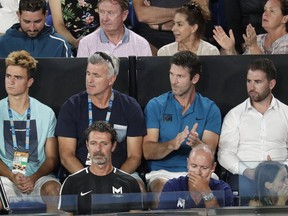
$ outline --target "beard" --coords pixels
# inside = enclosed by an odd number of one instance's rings
[[[108,162],[108,158],[106,157],[105,156],[105,155],[100,152],[101,153],[98,153],[94,154],[91,158],[92,163],[99,165],[103,165],[107,163]]]
[[[259,93],[255,91],[249,91],[248,94],[250,98],[251,101],[256,102],[260,102],[264,100],[269,96],[271,92],[270,89],[267,89],[261,93]]]
[[[25,31],[20,25],[21,32],[23,32],[27,37],[32,38],[36,38],[40,35],[44,28],[44,26],[42,30],[36,30],[32,31],[28,30]],[[28,33],[30,33],[35,33],[32,35]]]
[[[190,91],[192,87],[190,85],[189,87],[185,89],[186,88],[180,88],[179,86],[175,85],[171,85],[172,91],[175,96],[181,97],[187,95]]]

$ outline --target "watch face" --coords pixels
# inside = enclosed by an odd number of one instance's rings
[[[214,194],[211,192],[209,193],[204,195],[203,197],[204,201],[209,201],[213,199],[214,198]]]

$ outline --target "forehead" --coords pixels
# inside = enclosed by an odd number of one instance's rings
[[[9,65],[6,69],[6,74],[15,75],[24,77],[28,76],[27,71],[27,69],[20,66],[14,65]]]
[[[189,69],[186,67],[179,66],[174,64],[171,64],[170,68],[170,72],[172,72],[174,74],[183,74],[181,75],[188,74],[189,76]]]
[[[105,63],[100,63],[94,64],[88,63],[87,67],[87,71],[88,71],[92,73],[108,73],[108,65]]]
[[[281,7],[281,4],[279,0],[268,0],[265,5],[265,7]]]
[[[39,10],[34,12],[28,11],[22,11],[22,13],[20,15],[21,18],[24,19],[32,21],[41,19],[45,16],[42,12],[42,10]]]
[[[261,70],[253,70],[249,69],[247,74],[247,78],[252,79],[259,79],[263,80],[261,79],[266,79],[266,73]]]
[[[176,13],[173,20],[176,22],[187,21],[187,15],[182,13]]]
[[[111,141],[111,137],[110,133],[106,132],[92,131],[91,131],[88,138],[90,142],[91,141],[105,141],[109,142]]]
[[[39,11],[32,11],[34,12],[30,11],[22,11],[20,14],[21,18],[22,16],[29,17],[43,17],[45,14],[42,13],[42,10],[37,10]]]
[[[212,164],[213,159],[210,152],[207,152],[203,150],[197,150],[192,152],[189,158],[189,163],[192,164],[203,165],[207,166]]]

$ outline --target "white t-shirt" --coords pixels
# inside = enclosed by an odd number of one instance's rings
[[[196,55],[220,55],[220,53],[217,47],[201,39],[199,45]],[[171,56],[178,52],[178,42],[175,42],[168,44],[160,48],[157,53],[157,56]]]

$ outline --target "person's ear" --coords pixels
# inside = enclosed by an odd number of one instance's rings
[[[127,19],[129,12],[128,10],[124,10],[123,13],[122,18],[123,22]]]
[[[212,171],[215,172],[216,167],[217,163],[215,161],[212,165]]]
[[[110,79],[109,84],[110,86],[114,86],[113,85],[116,80],[116,76],[114,75],[112,75]]]
[[[269,87],[271,91],[275,86],[276,84],[276,80],[274,79],[272,79],[269,84]]]
[[[198,27],[198,24],[194,24],[192,27],[192,33],[195,33],[198,29],[199,25]]]
[[[21,16],[19,11],[16,12],[19,22],[20,22],[20,16]]]
[[[283,20],[283,23],[287,23],[288,19],[288,15],[285,15],[282,20]]]
[[[88,148],[89,144],[87,140],[86,141],[86,147],[88,151]]]
[[[196,82],[197,84],[200,78],[200,75],[198,73],[194,75],[192,79],[192,82],[195,86]]]
[[[34,78],[30,78],[28,81],[28,87],[31,87],[34,82]]]
[[[114,151],[117,145],[117,141],[116,141],[112,144],[112,148],[111,152],[115,152]]]

